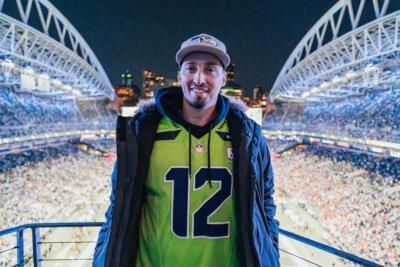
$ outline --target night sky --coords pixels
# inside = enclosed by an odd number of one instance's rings
[[[244,85],[248,94],[257,83],[267,90],[271,88],[276,77],[289,55],[301,39],[316,21],[332,6],[338,1],[334,0],[266,0],[232,1],[224,0],[214,1],[204,0],[200,1],[186,0],[161,1],[151,0],[133,1],[123,0],[50,0],[76,28],[94,51],[113,84],[118,84],[121,73],[127,69],[133,72],[135,84],[142,85],[142,71],[147,68],[168,77],[176,77],[177,66],[175,62],[175,54],[183,41],[194,35],[204,32],[215,36],[225,43],[235,67],[235,81]]]

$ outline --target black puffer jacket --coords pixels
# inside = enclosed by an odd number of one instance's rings
[[[220,95],[220,101],[227,103],[226,119],[232,136],[232,143],[234,154],[234,188],[236,196],[235,201],[239,239],[238,254],[242,266],[266,266],[270,267],[279,266],[278,233],[278,223],[274,218],[276,209],[272,196],[274,192],[274,181],[269,152],[266,142],[261,133],[261,128],[244,114],[242,108],[232,100],[231,101]],[[117,160],[112,177],[112,185],[111,203],[106,215],[106,221],[99,234],[94,256],[93,266],[97,267],[134,266],[138,247],[138,234],[141,208],[145,197],[143,188],[147,174],[149,162],[158,123],[161,117],[160,111],[162,107],[147,103],[141,107],[139,112],[132,118],[119,117],[117,127]],[[159,91],[167,97],[182,97],[181,88],[167,88]]]

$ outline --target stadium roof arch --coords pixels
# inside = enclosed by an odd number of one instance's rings
[[[92,50],[80,34],[55,6],[47,0],[0,0],[0,69],[4,74],[6,70],[13,75],[13,81],[0,76],[0,85],[20,84],[23,78],[21,74],[30,75],[36,79],[37,84],[48,84],[56,93],[86,97],[103,96],[114,99],[113,88],[102,66]]]
[[[270,93],[271,100],[278,100],[286,102],[325,101],[363,94],[368,90],[386,90],[400,87],[400,45],[399,40],[400,26],[400,2],[396,0],[340,0],[323,15],[305,35],[295,48],[287,60],[276,79]]]

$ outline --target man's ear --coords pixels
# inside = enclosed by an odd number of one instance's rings
[[[223,84],[223,86],[225,86],[227,81],[227,73],[228,72],[224,71]]]
[[[180,75],[180,71],[178,70],[177,75],[177,79],[179,83],[181,80]]]

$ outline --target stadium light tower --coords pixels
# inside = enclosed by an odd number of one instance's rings
[[[63,85],[69,85],[80,90],[80,94],[88,97],[102,95],[114,100],[114,93],[113,88],[102,66],[89,46],[80,34],[64,16],[47,0],[0,0],[0,58],[8,58],[15,64],[14,75],[21,75],[21,67],[28,64],[35,73],[46,73],[51,80],[58,79]],[[34,79],[40,78],[35,75]],[[4,66],[4,62],[0,64]]]
[[[319,93],[329,90],[329,96],[336,96],[342,98],[341,86],[346,85],[348,95],[358,94],[359,86],[365,83],[364,73],[374,73],[373,82],[374,85],[379,77],[379,84],[386,85],[393,83],[393,77],[380,75],[383,69],[393,66],[400,69],[400,44],[398,36],[400,22],[400,2],[396,0],[365,0],[361,1],[340,0],[322,16],[304,36],[287,60],[276,79],[270,94],[272,100],[278,99],[282,101],[293,101],[297,99],[305,99],[304,96],[311,97],[315,100],[324,101],[325,94]],[[400,76],[396,73],[396,81],[400,81]]]

